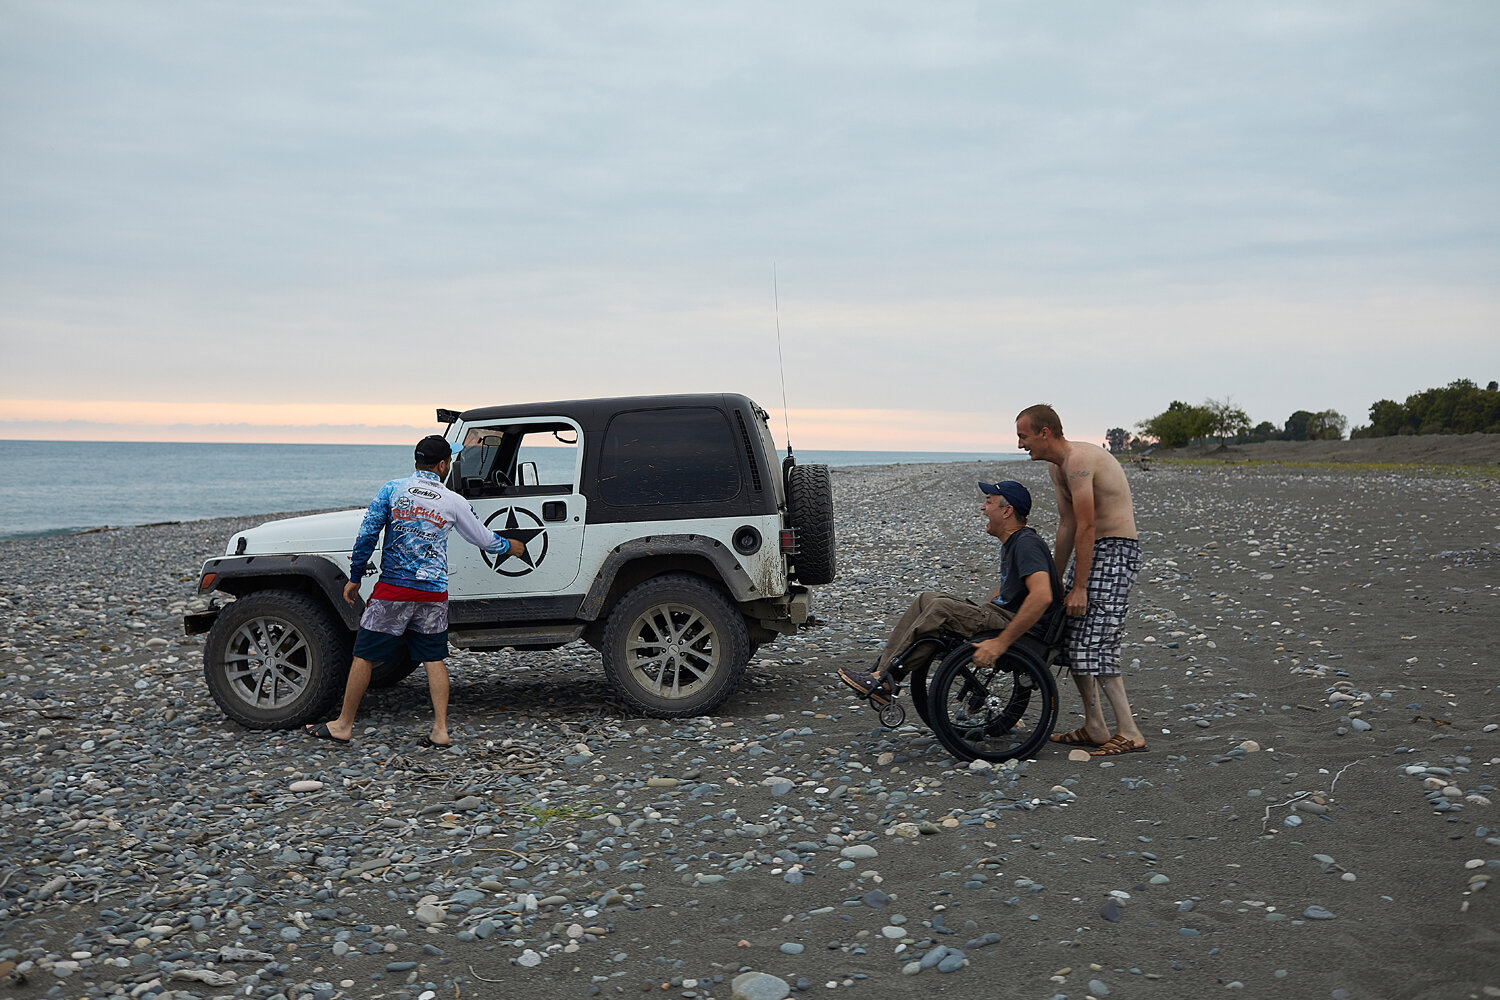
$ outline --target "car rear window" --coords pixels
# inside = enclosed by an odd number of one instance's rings
[[[602,501],[615,506],[656,505],[723,501],[737,497],[742,487],[735,439],[725,415],[713,408],[679,408],[625,412],[615,416],[607,427],[600,460],[600,494]]]

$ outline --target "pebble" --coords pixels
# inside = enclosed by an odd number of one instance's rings
[[[916,516],[947,504],[969,517],[973,478],[895,468],[836,473],[840,494],[840,558],[866,580],[856,591],[843,579],[815,593],[816,628],[762,647],[741,691],[715,717],[659,721],[628,715],[599,682],[597,654],[581,643],[550,652],[454,653],[456,753],[440,761],[415,751],[429,711],[421,676],[366,699],[354,753],[289,732],[243,730],[224,720],[202,687],[202,637],[183,637],[179,621],[201,560],[259,517],[0,543],[0,851],[21,860],[0,896],[6,962],[62,973],[67,994],[113,1000],[113,981],[180,1000],[212,984],[177,973],[237,974],[235,996],[484,995],[466,969],[538,983],[582,966],[601,996],[649,979],[654,991],[724,997],[749,963],[709,966],[704,937],[758,933],[765,914],[747,901],[774,898],[784,935],[737,953],[793,968],[822,959],[828,939],[834,985],[884,996],[893,976],[961,971],[988,975],[1015,916],[1045,927],[1145,927],[1176,910],[1211,920],[1213,904],[1156,900],[1155,886],[1234,882],[1213,894],[1274,922],[1295,916],[1295,882],[1251,865],[1206,877],[1192,863],[1199,842],[1219,837],[1218,851],[1259,829],[1264,809],[1292,797],[1277,849],[1299,837],[1326,874],[1381,892],[1373,847],[1339,839],[1364,772],[1357,742],[1320,759],[1307,748],[1338,727],[1395,734],[1400,774],[1431,838],[1474,834],[1466,854],[1500,846],[1500,829],[1461,824],[1490,805],[1497,773],[1474,739],[1440,723],[1468,690],[1426,654],[1418,668],[1356,656],[1364,616],[1411,600],[1342,577],[1336,592],[1298,566],[1369,568],[1371,533],[1333,537],[1360,496],[1315,509],[1299,499],[1274,531],[1236,497],[1234,476],[1156,468],[1139,492],[1147,561],[1126,630],[1132,689],[1153,752],[1099,763],[1081,749],[976,769],[951,759],[918,724],[887,731],[828,678],[835,664],[867,662],[914,587],[970,592],[993,569],[993,542],[960,518],[946,537]],[[1243,508],[1264,558],[1286,563],[1271,587],[1243,572],[1242,536],[1230,527]],[[1380,477],[1382,500],[1451,491],[1473,501],[1476,485]],[[1067,831],[1068,812],[1099,801],[1131,818],[1128,827]],[[646,938],[642,913],[679,909],[680,943]],[[1453,928],[1447,900],[1402,900],[1423,925]],[[1182,534],[1198,522],[1209,488],[1220,546],[1206,549]],[[1182,950],[1233,941],[1231,925],[1179,929]],[[1466,903],[1499,865],[1477,856],[1454,883]],[[1433,603],[1473,601],[1446,588],[1472,582],[1455,573],[1421,578]],[[1159,793],[1206,806],[1214,822],[1185,829]],[[769,996],[816,990],[763,972]],[[1122,885],[1101,902],[1096,922],[1083,906],[1100,885]],[[362,966],[386,981],[322,981]],[[1468,565],[1429,546],[1433,567]],[[1438,518],[1443,498],[1407,508]],[[1308,905],[1303,920],[1333,919],[1331,911]]]
[[[740,974],[731,981],[731,1000],[785,1000],[790,995],[791,987],[785,980],[767,973],[753,971]]]

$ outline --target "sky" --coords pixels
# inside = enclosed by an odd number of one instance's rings
[[[801,448],[1015,451],[1014,413],[1035,401],[1056,405],[1069,437],[1097,441],[1181,401],[1229,398],[1257,422],[1330,407],[1363,424],[1371,403],[1454,381],[1500,379],[1500,6],[1491,2],[785,3],[403,3],[0,0],[0,438],[405,443],[433,429],[433,409],[628,394],[734,390],[754,397]]]

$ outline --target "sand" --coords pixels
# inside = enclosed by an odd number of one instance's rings
[[[256,996],[729,996],[734,977],[747,969],[809,991],[866,996],[1462,998],[1500,995],[1500,771],[1494,617],[1500,608],[1500,500],[1495,482],[1481,477],[1158,464],[1130,471],[1147,561],[1127,629],[1127,681],[1150,751],[1109,761],[1072,761],[1064,749],[1000,770],[971,771],[915,726],[885,731],[831,676],[840,664],[870,663],[886,628],[919,588],[979,596],[992,588],[997,544],[981,534],[976,478],[1018,477],[1039,492],[1033,524],[1049,538],[1056,516],[1039,463],[835,469],[842,578],[819,589],[819,626],[763,649],[743,690],[716,717],[683,724],[624,718],[586,649],[456,659],[453,698],[459,752],[434,760],[411,749],[425,728],[425,690],[419,677],[373,695],[348,749],[313,745],[295,733],[252,733],[224,723],[195,672],[202,645],[171,630],[197,562],[243,520],[0,543],[0,853],[8,918],[0,922],[0,953],[32,964],[17,997],[116,995],[170,969],[208,967],[219,947],[236,942],[272,950],[283,973],[244,981]],[[468,923],[456,906],[434,933],[415,915],[420,898],[439,902],[492,867],[528,855],[537,892],[570,893],[571,901],[485,941],[456,936]],[[326,857],[368,830],[373,812],[401,820],[425,817],[397,838],[416,859],[375,879],[280,853],[315,840]],[[71,830],[72,813],[36,805],[35,789],[80,784],[85,768],[105,770],[120,824]],[[252,901],[236,905],[263,928],[225,922],[228,906],[195,908],[179,880],[226,878],[237,864],[255,876]],[[131,908],[203,929],[170,943],[111,945],[97,930]],[[168,839],[164,787],[193,815],[201,857],[144,851],[121,837]],[[902,973],[937,944],[966,953],[958,971]],[[138,763],[80,747],[105,728],[124,735]],[[430,810],[470,790],[486,800],[481,811],[448,821]],[[340,930],[392,950],[335,957],[329,949]],[[542,838],[511,822],[522,805],[554,809]],[[331,922],[306,918],[319,885],[348,910]],[[333,788],[298,803],[286,792],[293,779],[325,780]],[[165,980],[181,996],[228,996],[231,989]],[[1061,728],[1073,728],[1077,695],[1064,679]],[[598,925],[574,952],[561,951],[570,926]],[[75,951],[89,953],[60,981],[49,969]],[[876,852],[839,868],[846,847],[866,844]],[[104,960],[150,954],[154,963],[118,968]],[[294,941],[278,934],[301,918],[311,929]],[[40,891],[59,874],[78,890]],[[212,860],[226,875],[197,876],[197,865]],[[139,895],[161,879],[154,909]],[[411,971],[386,972],[388,961],[412,960]],[[475,838],[481,822],[509,834]]]

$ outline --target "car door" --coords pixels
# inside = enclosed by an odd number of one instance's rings
[[[569,418],[542,417],[466,426],[449,485],[467,498],[489,530],[524,543],[524,555],[496,557],[477,549],[454,534],[449,540],[450,594],[453,600],[574,594],[580,564],[586,516],[586,501],[579,488],[583,447],[582,429]]]

